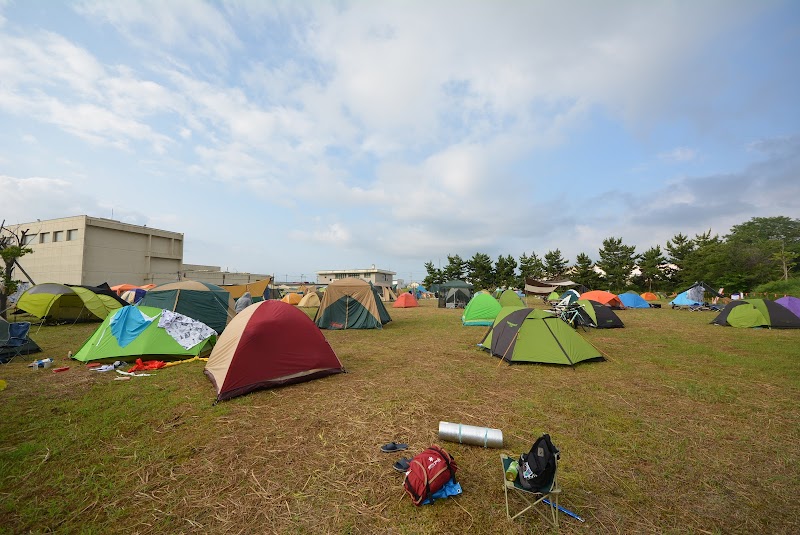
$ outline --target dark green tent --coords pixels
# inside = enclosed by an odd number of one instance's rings
[[[581,307],[578,310],[578,325],[596,328],[623,328],[624,324],[611,308],[592,300],[579,300],[575,303]]]
[[[494,355],[510,363],[525,363],[529,362],[568,365],[572,365],[585,360],[603,358],[600,352],[563,321],[545,311],[523,308],[512,312],[502,318],[498,317],[492,328],[491,343],[488,349]]]
[[[710,323],[719,325],[748,328],[755,327],[765,327],[779,329],[787,329],[800,328],[800,319],[788,309],[773,301],[761,299],[736,300],[728,304]]]
[[[213,284],[194,281],[183,281],[179,282],[163,284],[149,290],[138,304],[144,306],[170,310],[181,314],[206,324],[220,334],[235,315],[233,300],[229,292]]]

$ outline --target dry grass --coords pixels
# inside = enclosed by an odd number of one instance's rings
[[[381,331],[328,331],[324,332],[349,373],[294,386],[256,393],[212,407],[213,391],[198,362],[161,370],[152,377],[120,382],[76,365],[66,373],[35,372],[16,361],[0,370],[10,386],[0,394],[0,532],[171,533],[549,533],[541,517],[527,515],[512,523],[505,517],[499,451],[518,455],[542,432],[549,432],[561,452],[562,504],[587,519],[585,525],[562,516],[563,533],[792,533],[800,520],[798,461],[800,450],[800,331],[738,330],[707,325],[714,314],[665,309],[620,311],[627,329],[581,333],[611,358],[570,368],[550,366],[509,366],[475,348],[485,328],[460,326],[460,311],[435,309],[433,300],[416,309],[389,309],[394,320]],[[390,466],[401,454],[381,454],[378,446],[391,440],[410,443],[410,453],[439,442],[456,457],[463,496],[416,509],[404,495],[400,476]],[[441,420],[503,429],[506,448],[497,450],[440,442],[436,434]],[[34,337],[61,365],[68,349],[75,350],[96,326],[43,327]]]

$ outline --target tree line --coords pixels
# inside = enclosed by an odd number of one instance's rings
[[[657,245],[637,254],[635,246],[625,244],[622,238],[612,237],[604,239],[595,260],[587,253],[580,252],[573,263],[564,257],[559,249],[548,251],[541,257],[534,252],[524,253],[517,258],[511,255],[500,255],[494,261],[485,253],[476,252],[471,258],[463,259],[457,254],[447,255],[448,265],[437,269],[431,260],[425,264],[426,276],[422,282],[426,287],[454,279],[468,280],[477,288],[523,288],[526,278],[549,280],[566,277],[591,289],[606,289],[616,293],[631,289],[639,291],[677,291],[699,280],[738,291],[749,291],[761,284],[777,280],[787,280],[798,275],[800,254],[800,219],[780,217],[755,217],[746,222],[733,226],[727,236],[712,235],[711,230],[691,237],[679,232],[661,246]]]

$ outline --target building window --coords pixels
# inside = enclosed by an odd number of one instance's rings
[[[33,234],[31,235],[27,235],[25,236],[23,241],[23,245],[29,245],[34,243],[37,237],[37,234]]]
[[[53,234],[53,241],[56,242],[60,242],[64,241],[64,231],[54,231]]]
[[[49,232],[44,232],[39,234],[39,243],[48,243],[51,241]]]
[[[67,230],[67,241],[72,241],[77,239],[78,233],[78,229],[69,229],[71,230]]]

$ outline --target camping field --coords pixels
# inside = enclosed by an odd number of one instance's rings
[[[115,382],[116,373],[95,373],[66,358],[68,350],[76,351],[98,324],[33,327],[30,334],[45,351],[35,358],[52,357],[72,369],[59,374],[25,367],[35,356],[20,357],[0,369],[7,386],[0,394],[0,532],[121,533],[551,533],[545,519],[530,511],[514,521],[507,520],[499,453],[518,455],[545,431],[560,449],[561,505],[585,518],[585,524],[561,514],[561,533],[797,533],[800,518],[800,331],[738,329],[708,325],[716,313],[661,309],[619,311],[626,329],[580,332],[609,358],[576,366],[508,365],[475,348],[487,328],[460,326],[460,310],[437,309],[432,299],[416,309],[388,309],[393,319],[383,330],[323,332],[349,373],[249,395],[213,406],[214,392],[198,361],[153,372],[153,376]],[[438,442],[456,457],[463,495],[416,508],[401,489],[402,475],[391,469],[394,460]],[[506,443],[502,450],[439,441],[438,422],[445,421],[502,429]],[[378,448],[389,441],[409,443],[409,452],[385,454]]]

